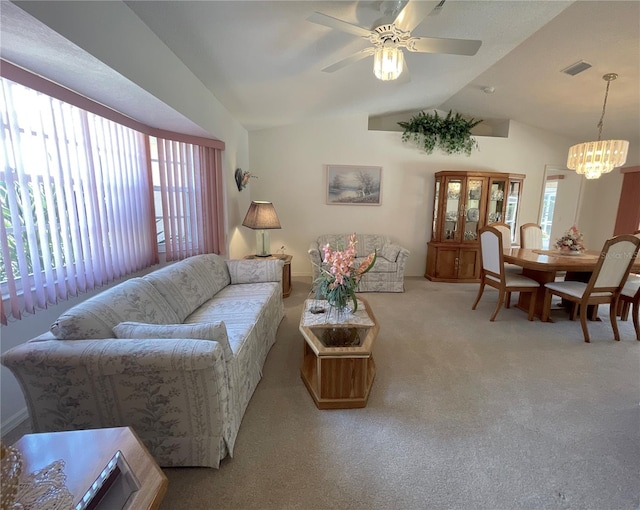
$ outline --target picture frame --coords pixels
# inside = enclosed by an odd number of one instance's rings
[[[330,205],[354,205],[377,206],[382,204],[381,199],[382,167],[378,166],[352,165],[326,165],[326,203]]]

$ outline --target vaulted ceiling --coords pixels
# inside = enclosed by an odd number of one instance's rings
[[[371,56],[332,73],[322,72],[325,67],[370,45],[367,39],[314,23],[306,19],[316,11],[371,30],[385,13],[401,10],[407,1],[129,1],[125,4],[163,41],[248,130],[261,129],[314,118],[360,112],[371,116],[432,109],[457,111],[479,119],[512,119],[581,141],[596,139],[606,84],[601,78],[605,73],[618,72],[619,78],[611,84],[602,138],[626,138],[636,150],[640,143],[640,1],[514,1],[492,0],[429,2],[429,14],[411,33],[415,36],[482,40],[482,45],[475,56],[415,53],[404,51],[408,71],[397,81],[383,82],[373,77]],[[16,6],[3,12],[0,45],[4,55],[33,61],[38,58],[38,50],[24,46],[26,16],[15,16]],[[565,75],[561,70],[582,59],[593,66],[576,76]],[[30,2],[14,2],[28,11]],[[491,95],[483,90],[493,88]]]

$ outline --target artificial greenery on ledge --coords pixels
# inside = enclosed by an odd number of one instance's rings
[[[483,121],[463,118],[461,114],[449,111],[446,117],[439,116],[437,111],[428,114],[423,111],[411,117],[408,122],[397,122],[404,130],[402,137],[403,142],[412,142],[430,155],[436,147],[447,154],[465,154],[469,157],[473,149],[478,149],[478,143],[471,135],[471,129]]]

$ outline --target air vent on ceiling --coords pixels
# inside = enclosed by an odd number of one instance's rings
[[[581,60],[567,67],[560,71],[569,75],[574,76],[592,67],[592,65],[585,61]]]

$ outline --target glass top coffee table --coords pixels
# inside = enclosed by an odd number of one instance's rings
[[[326,409],[362,408],[366,406],[375,374],[375,365],[372,354],[372,346],[379,330],[379,325],[366,299],[358,297],[358,309],[356,313],[338,314],[329,308],[327,302],[311,299],[305,301],[299,329],[305,340],[301,376],[318,409]]]

